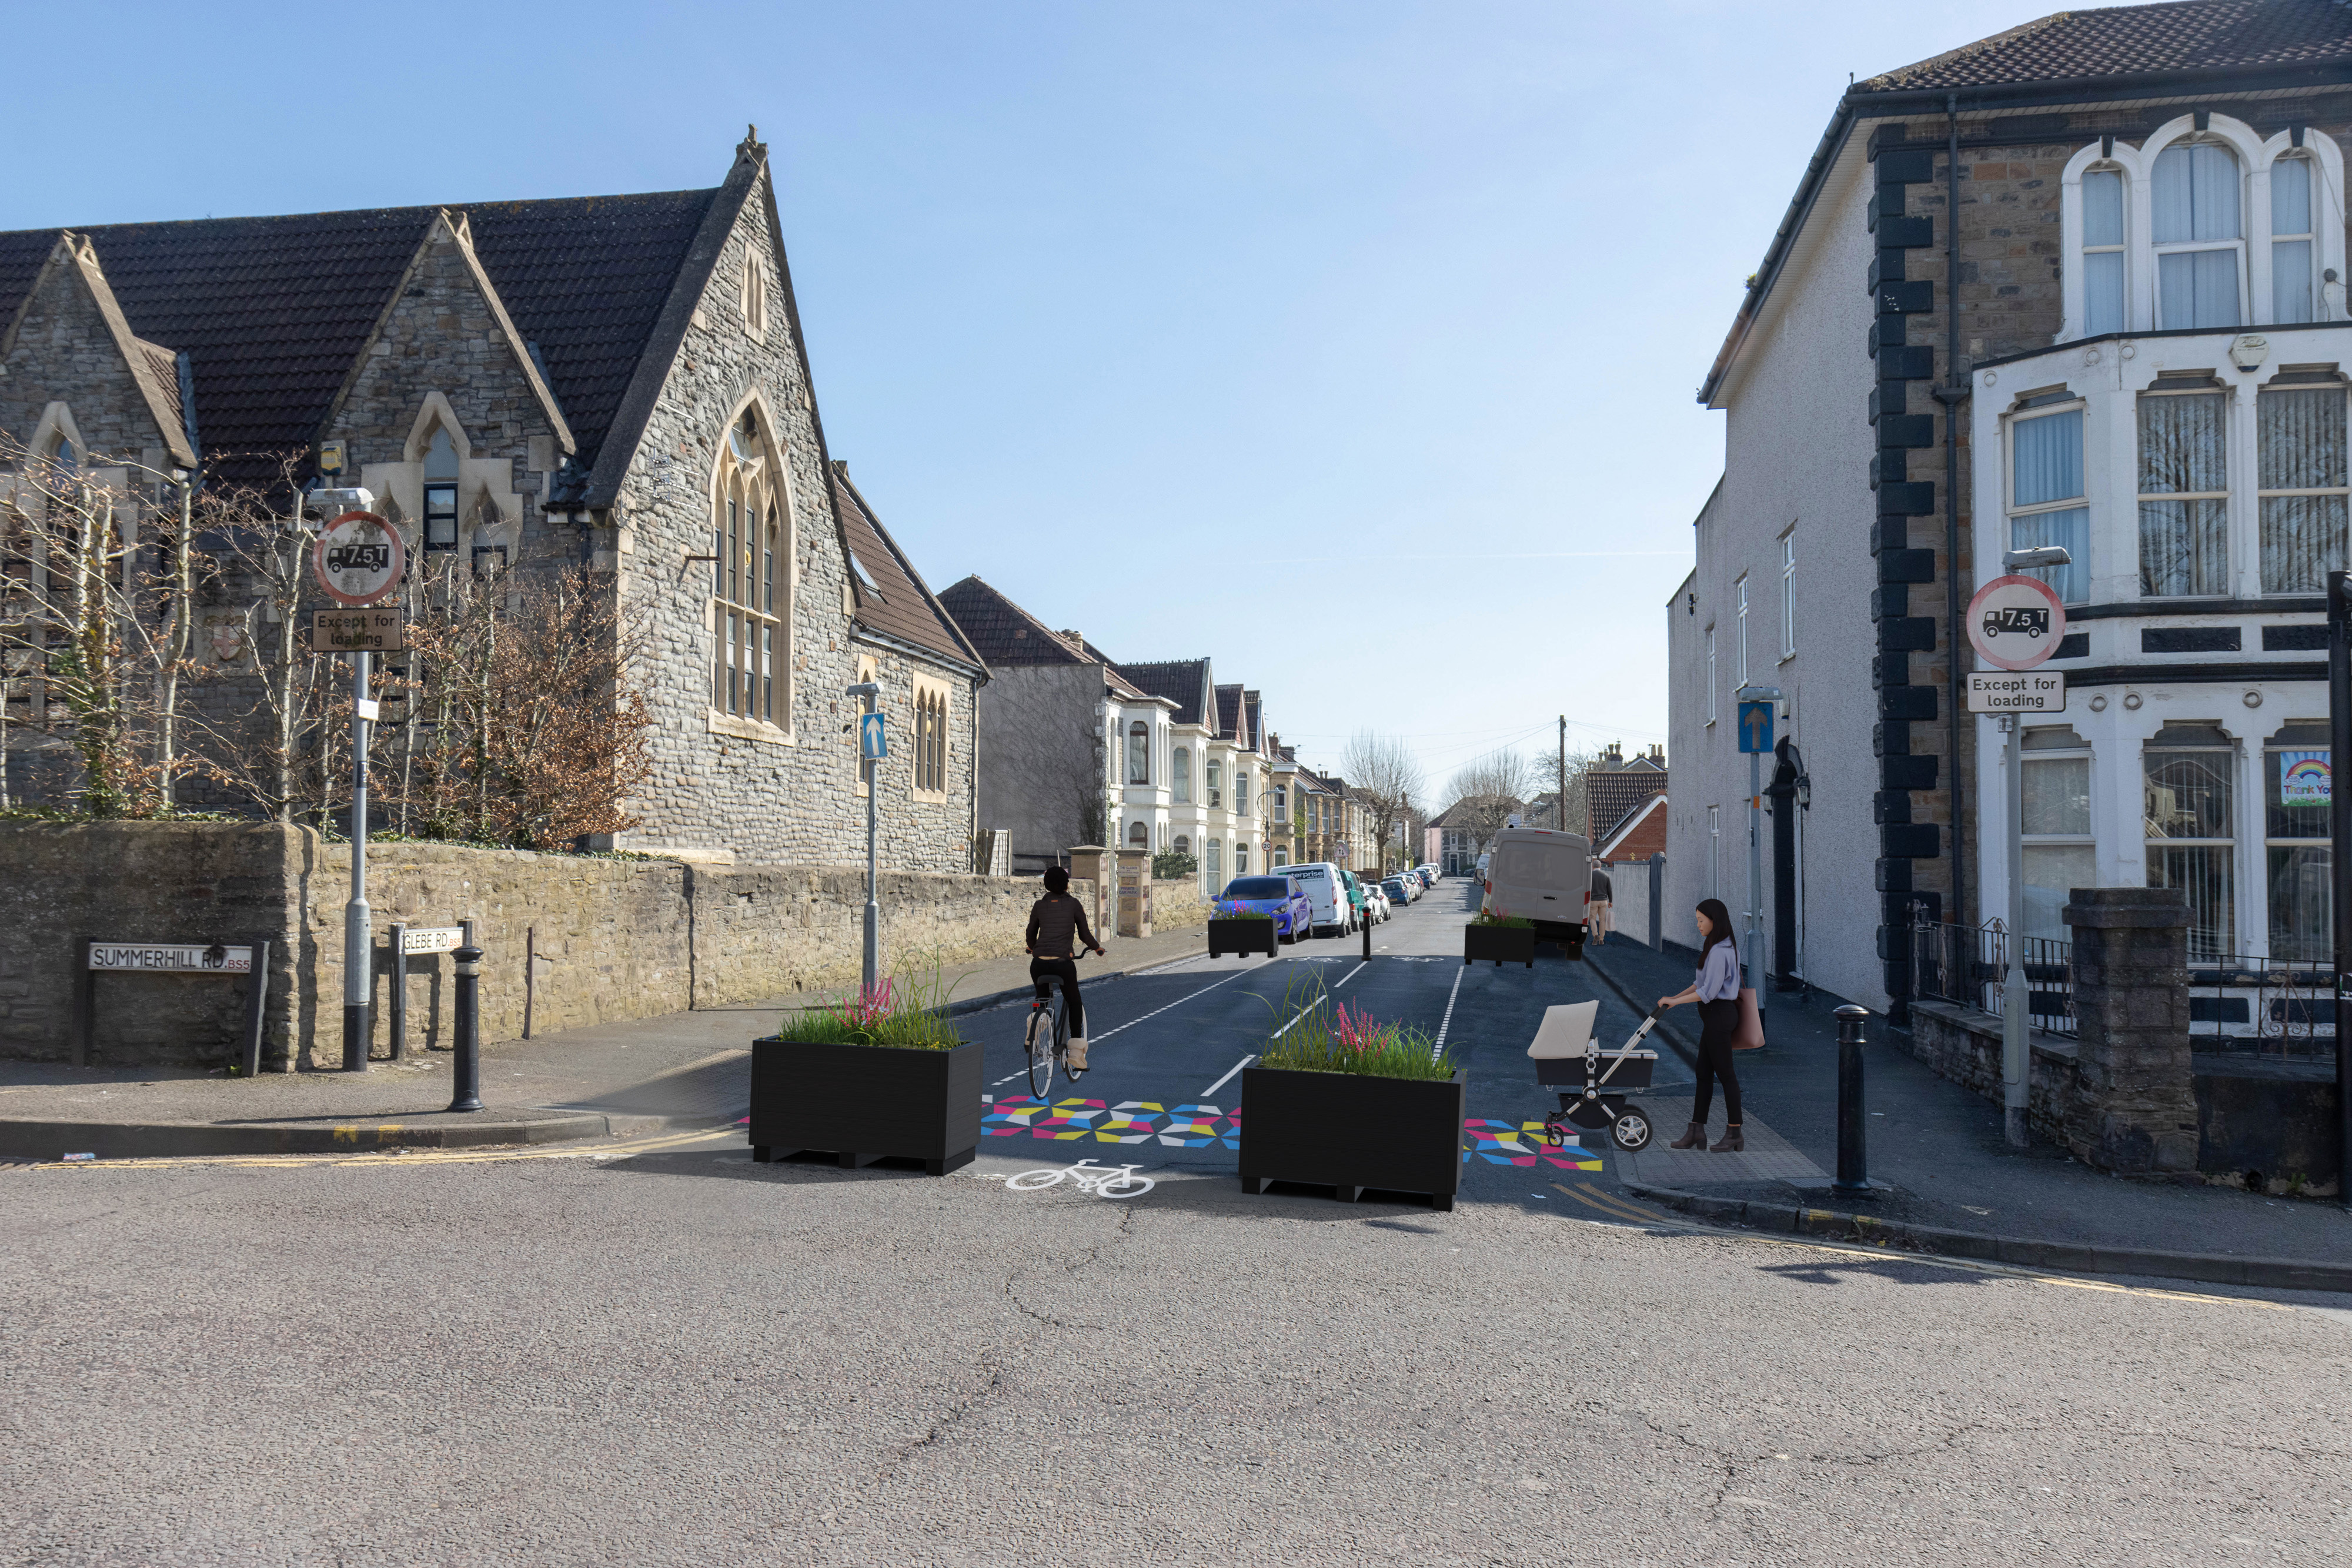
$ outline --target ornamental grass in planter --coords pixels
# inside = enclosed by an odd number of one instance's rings
[[[982,1123],[982,1047],[963,1040],[945,1010],[947,987],[936,974],[929,987],[886,979],[871,989],[793,1015],[774,1036],[754,1040],[749,1139],[756,1160],[763,1162],[806,1150],[834,1153],[845,1169],[893,1156],[920,1160],[931,1175],[943,1175],[974,1158]]]
[[[1240,956],[1263,950],[1269,956],[1278,956],[1278,942],[1274,915],[1257,912],[1213,916],[1208,923],[1209,956],[1213,958],[1229,952]]]
[[[1255,1195],[1272,1179],[1330,1186],[1342,1201],[1355,1201],[1366,1188],[1427,1194],[1433,1208],[1451,1209],[1459,1183],[1465,1075],[1419,1030],[1331,1002],[1320,993],[1272,1039],[1258,1061],[1244,1070],[1239,1165],[1243,1191]]]
[[[1503,962],[1520,962],[1532,968],[1536,935],[1531,919],[1482,911],[1465,926],[1465,964],[1491,959],[1499,967]]]

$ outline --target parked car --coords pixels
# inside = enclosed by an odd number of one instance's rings
[[[1310,902],[1311,915],[1307,926],[1311,935],[1343,935],[1356,930],[1360,922],[1357,903],[1348,894],[1343,870],[1331,862],[1293,862],[1278,869],[1295,881]]]
[[[1376,923],[1384,923],[1392,918],[1392,903],[1386,891],[1384,883],[1363,883],[1366,899],[1367,917]]]
[[[1532,922],[1539,937],[1583,941],[1591,871],[1589,846],[1583,835],[1552,830],[1518,828],[1502,830],[1496,835],[1482,881],[1482,912],[1496,915],[1526,917]]]
[[[1412,884],[1401,874],[1388,879],[1381,884],[1393,903],[1409,904],[1412,899]]]
[[[1297,879],[1288,873],[1296,868],[1281,867],[1283,873],[1238,877],[1229,882],[1218,900],[1214,913],[1220,916],[1263,914],[1275,917],[1277,941],[1296,941],[1314,929],[1315,907]]]
[[[1423,891],[1416,879],[1408,880],[1401,875],[1388,880],[1395,882],[1398,885],[1391,892],[1391,899],[1395,899],[1396,894],[1400,892],[1404,895],[1402,901],[1408,904],[1418,900]]]
[[[1424,890],[1433,890],[1436,879],[1427,867],[1416,867],[1408,873],[1420,881]]]

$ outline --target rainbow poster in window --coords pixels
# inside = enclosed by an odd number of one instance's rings
[[[2329,806],[2331,773],[2329,753],[2323,751],[2283,751],[2279,754],[2281,806],[2324,807]]]

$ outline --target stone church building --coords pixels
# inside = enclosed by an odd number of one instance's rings
[[[624,622],[648,633],[633,682],[651,708],[654,774],[628,809],[643,821],[614,846],[695,858],[817,864],[862,859],[866,815],[845,685],[878,680],[892,740],[879,813],[885,864],[911,871],[968,871],[976,825],[974,699],[987,669],[827,447],[790,278],[766,149],[751,135],[714,190],[0,233],[0,427],[45,456],[121,480],[130,463],[218,480],[267,482],[286,453],[304,454],[306,476],[340,443],[342,485],[362,485],[404,533],[412,558],[528,570],[572,563],[615,574]]]

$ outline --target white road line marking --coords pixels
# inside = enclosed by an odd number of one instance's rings
[[[1449,992],[1449,1000],[1433,1047],[1433,1061],[1442,1054],[1461,979],[1467,971],[1469,966],[1465,965],[1456,974],[1452,988]]]
[[[1149,1019],[1254,971],[1249,969],[1243,969],[1151,1012],[1109,1030],[1089,1040],[1089,1051],[1109,1038]],[[1027,1070],[1025,1064],[1023,1071],[996,1081],[992,1088],[1026,1077]],[[1024,1047],[1025,1058],[1026,1046],[1024,1038]]]
[[[1357,967],[1331,988],[1334,992],[1347,984],[1360,974],[1368,965],[1367,961],[1359,959]]]
[[[1245,1056],[1222,1077],[1202,1092],[1201,1099],[1204,1101],[1214,1093],[1253,1061],[1258,1059],[1255,1053]]]

